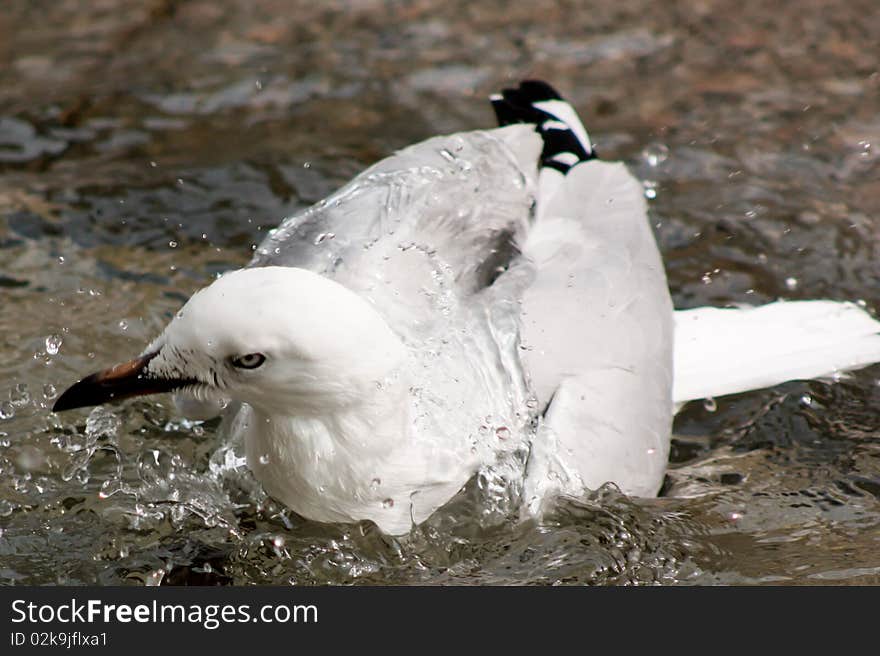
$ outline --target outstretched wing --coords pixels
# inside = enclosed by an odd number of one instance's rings
[[[534,204],[535,182],[541,140],[530,127],[517,125],[488,131],[478,131],[433,138],[407,148],[367,169],[333,195],[283,222],[258,248],[250,266],[282,265],[306,268],[331,278],[370,299],[395,327],[405,332],[407,323],[436,311],[430,301],[446,293],[462,300],[490,284],[512,259],[531,218]]]

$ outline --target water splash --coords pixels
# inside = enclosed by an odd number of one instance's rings
[[[46,353],[53,356],[59,353],[64,340],[60,335],[54,334],[45,338],[45,349]]]
[[[651,167],[657,167],[664,163],[669,158],[669,147],[662,143],[654,143],[645,147],[642,151],[641,155],[646,164]]]

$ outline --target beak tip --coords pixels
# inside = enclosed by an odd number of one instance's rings
[[[145,367],[157,353],[153,352],[107,370],[92,374],[72,385],[61,394],[52,407],[52,412],[60,412],[79,408],[99,405],[112,401],[138,396],[169,391],[194,382],[190,380],[166,379],[159,379],[148,377],[144,374]]]
[[[57,413],[90,405],[88,399],[84,399],[82,393],[82,387],[81,382],[73,385],[63,392],[55,402],[52,407],[52,412]]]
[[[66,410],[72,409],[70,405],[66,403],[63,394],[53,405],[51,411],[55,413],[62,412]]]

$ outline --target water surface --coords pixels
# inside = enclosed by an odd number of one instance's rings
[[[759,2],[621,0],[593,2],[354,2],[249,1],[11,0],[0,17],[0,573],[2,584],[163,583],[880,583],[880,368],[868,368],[837,384],[792,382],[773,389],[692,405],[679,417],[665,496],[655,500],[629,499],[610,489],[564,503],[540,525],[507,521],[480,479],[406,540],[389,539],[371,527],[307,523],[265,498],[234,449],[217,444],[215,423],[195,424],[176,420],[166,397],[55,416],[48,410],[59,390],[82,375],[137,354],[189,295],[216,274],[247,263],[253,248],[281,218],[318,200],[376,159],[430,135],[493,125],[486,94],[525,77],[543,77],[561,89],[582,114],[603,158],[625,160],[644,183],[677,308],[811,298],[859,301],[872,311],[880,307],[877,256],[880,221],[880,17],[873,1],[810,1],[771,10]]]

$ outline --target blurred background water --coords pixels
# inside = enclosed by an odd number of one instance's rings
[[[752,0],[461,2],[247,0],[5,0],[0,24],[0,584],[336,583],[880,583],[880,367],[868,368],[836,384],[796,382],[756,393],[692,404],[678,419],[665,495],[655,500],[627,499],[610,488],[563,504],[540,525],[509,522],[486,504],[485,481],[476,481],[406,540],[385,538],[372,527],[319,525],[296,517],[263,496],[234,448],[217,444],[215,423],[180,422],[164,397],[57,416],[48,411],[59,390],[82,375],[137,354],[190,294],[217,273],[246,263],[254,246],[281,218],[318,200],[376,159],[433,134],[493,126],[486,94],[526,77],[547,78],[578,108],[604,159],[624,159],[644,184],[677,308],[804,298],[852,299],[875,311],[880,305],[877,256],[880,213],[880,13],[874,0],[806,0],[776,7]]]

